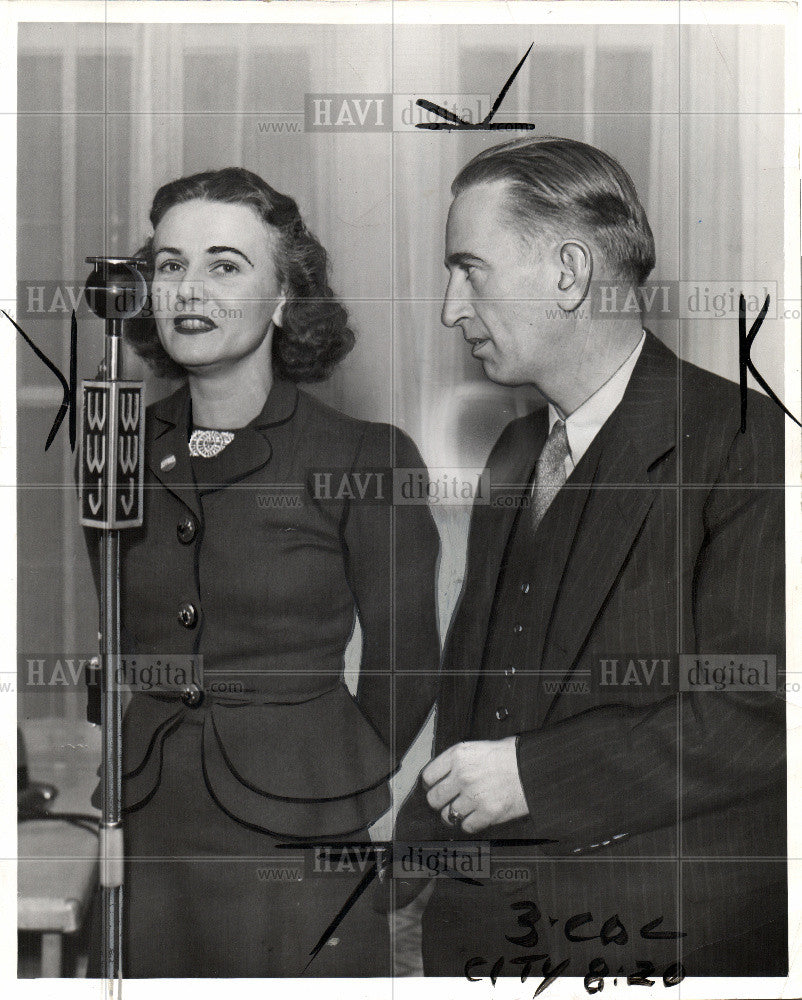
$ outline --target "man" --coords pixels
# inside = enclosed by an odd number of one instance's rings
[[[446,645],[433,756],[400,813],[396,836],[400,843],[490,841],[493,878],[464,878],[469,866],[437,878],[423,917],[423,968],[427,975],[587,976],[594,989],[608,975],[675,983],[685,975],[784,975],[786,970],[785,722],[772,668],[784,669],[784,417],[768,398],[749,390],[745,430],[741,430],[739,386],[680,360],[630,312],[612,313],[613,292],[643,285],[655,263],[653,235],[629,175],[606,153],[572,140],[524,138],[483,151],[465,166],[454,182],[446,236],[447,289],[441,319],[461,332],[492,382],[536,385],[548,406],[507,426],[488,459],[492,502],[473,508],[464,591]],[[396,885],[402,903],[423,884],[413,879]]]

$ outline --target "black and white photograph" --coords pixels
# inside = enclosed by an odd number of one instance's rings
[[[802,992],[802,816],[800,812],[802,434],[798,6],[773,0],[568,0],[242,0],[21,0],[0,5],[5,158],[0,318],[7,352],[0,415],[5,560],[1,604],[7,644],[0,684],[7,775],[17,757],[17,822],[3,829],[8,922],[5,977],[15,996],[210,996],[226,984],[246,996],[465,997],[780,997]]]

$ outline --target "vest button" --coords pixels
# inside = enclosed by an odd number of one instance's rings
[[[517,634],[521,633],[523,630],[523,626],[520,624],[515,624],[513,627],[513,632]]]
[[[529,582],[523,582],[520,588],[523,594],[528,594],[530,589],[530,585]]]
[[[197,621],[197,610],[191,602],[183,602],[178,609],[178,620],[185,628],[190,629],[194,627]]]
[[[495,714],[498,721],[501,722],[505,720],[509,715],[509,710],[505,707],[502,706],[496,710]]]
[[[187,516],[177,523],[177,536],[179,541],[183,544],[190,544],[193,540],[196,534],[196,525],[194,520],[191,516]]]
[[[194,682],[183,689],[181,696],[182,701],[187,707],[196,708],[201,704],[204,698],[204,693]]]

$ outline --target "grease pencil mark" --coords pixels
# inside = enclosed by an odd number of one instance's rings
[[[4,310],[0,310],[13,325],[38,358],[43,362],[58,379],[62,387],[63,398],[46,440],[45,451],[49,449],[55,438],[67,413],[69,412],[68,428],[71,452],[75,449],[77,422],[77,323],[75,310],[73,308],[71,319],[69,382],[50,358],[41,351],[21,327]]]
[[[772,401],[801,428],[802,423],[789,411],[756,368],[751,358],[751,348],[767,313],[771,297],[767,295],[763,305],[757,317],[750,327],[748,335],[746,331],[746,301],[742,292],[739,296],[739,357],[741,433],[745,433],[748,401],[747,384],[747,371],[750,372]]]
[[[443,118],[444,122],[436,122],[416,123],[416,128],[432,130],[454,131],[459,130],[486,131],[500,131],[533,130],[537,127],[532,123],[495,123],[493,119],[516,77],[532,49],[534,44],[532,43],[507,80],[486,117],[480,122],[476,123],[468,122],[446,109],[425,99],[418,99],[416,103],[420,107]]]

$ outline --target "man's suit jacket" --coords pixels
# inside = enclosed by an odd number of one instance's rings
[[[725,937],[738,927],[782,916],[785,872],[785,845],[785,717],[783,700],[776,691],[679,692],[677,654],[773,655],[782,670],[784,647],[784,433],[782,413],[765,397],[749,391],[745,433],[741,432],[739,386],[682,361],[649,332],[625,395],[539,525],[536,627],[516,668],[525,680],[518,684],[516,710],[523,719],[517,740],[518,765],[530,815],[470,837],[447,828],[427,805],[421,782],[401,809],[396,835],[399,842],[456,839],[541,838],[549,842],[512,852],[539,860],[553,859],[552,875],[539,866],[537,898],[557,911],[561,900],[594,901],[611,913],[642,912],[677,875],[677,858],[684,858],[683,925],[694,928],[696,945]],[[495,504],[474,506],[463,593],[447,641],[438,700],[435,754],[471,737],[488,634],[508,612],[499,602],[499,589],[517,513],[508,496],[519,500],[525,489],[502,484],[527,484],[547,433],[547,412],[542,410],[508,424],[487,463]],[[649,683],[638,658],[659,663]],[[576,864],[587,856],[618,865]],[[631,658],[636,674],[624,679]]]

